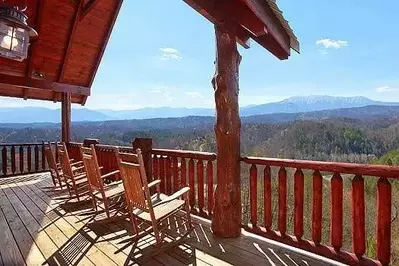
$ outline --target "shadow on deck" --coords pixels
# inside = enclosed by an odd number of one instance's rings
[[[84,200],[79,203],[73,202],[65,204],[60,198],[62,194],[49,191],[45,188],[51,186],[51,179],[48,173],[0,179],[0,265],[133,265],[323,265],[340,264],[335,262],[279,243],[244,232],[239,238],[231,239],[217,238],[212,234],[209,221],[193,217],[195,228],[186,240],[174,247],[163,252],[156,252],[155,240],[151,234],[137,242],[130,241],[133,235],[131,225],[126,221],[121,219],[107,223],[99,222],[100,216],[93,220],[89,214],[91,210],[91,204],[90,200]],[[178,217],[170,217],[165,226],[167,236],[175,236],[185,230],[184,226]]]

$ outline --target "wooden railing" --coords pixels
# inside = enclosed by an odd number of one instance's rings
[[[0,165],[1,163],[0,172],[0,177],[10,176],[23,174],[36,173],[41,172],[47,170],[47,165],[43,149],[44,148],[42,143],[26,143],[22,144],[18,143],[2,143],[0,146]]]
[[[153,171],[153,175],[155,179],[161,179],[161,192],[169,195],[175,192],[183,186],[190,186],[189,202],[192,213],[207,218],[211,218],[214,201],[214,173],[216,154],[210,153],[191,151],[156,149],[152,149]]]
[[[250,214],[249,223],[243,224],[244,228],[251,232],[343,262],[351,264],[374,265],[378,264],[389,265],[391,258],[391,221],[392,217],[391,188],[390,179],[397,179],[399,175],[399,167],[389,166],[292,160],[246,157],[241,159],[249,168],[249,192]],[[366,233],[376,237],[376,257],[370,259],[366,257]],[[366,231],[366,204],[377,209],[375,219],[370,220],[376,223]],[[377,203],[365,202],[365,178],[369,189],[370,185],[376,191]],[[322,239],[323,229],[330,231],[328,240],[323,243]],[[349,238],[343,239],[343,229],[351,231]],[[310,213],[304,214],[304,205],[311,205]],[[311,216],[304,229],[304,215]],[[324,209],[329,209],[330,213],[329,217],[323,217]],[[349,206],[344,220],[344,204]],[[309,238],[305,240],[304,233],[307,229]],[[305,195],[305,183],[309,185],[309,189]],[[344,203],[344,195],[351,204]],[[323,192],[324,188],[329,188],[329,192]],[[258,217],[259,213],[263,213],[263,217]],[[352,249],[346,242],[352,243]],[[287,224],[291,224],[291,228],[287,228]],[[286,231],[291,230],[292,236]],[[273,221],[276,226],[272,229]],[[288,198],[294,202],[287,202]],[[373,215],[367,211],[367,215]],[[273,205],[278,208],[273,209]]]

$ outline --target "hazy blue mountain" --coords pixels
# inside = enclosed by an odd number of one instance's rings
[[[398,106],[399,103],[385,102],[381,102],[372,100],[365,97],[360,96],[354,97],[344,97],[322,96],[303,96],[299,97],[292,97],[279,102],[271,103],[249,107],[245,107],[241,108],[241,116],[248,116],[265,114],[282,113],[294,113],[327,110],[344,108],[361,107],[371,105]]]
[[[359,107],[370,106],[399,106],[399,103],[374,101],[364,97],[343,97],[321,96],[306,96],[302,97],[292,97],[279,102],[242,107],[240,111],[242,117],[271,114],[280,114],[281,118],[285,114],[289,114],[286,119],[290,120],[293,114],[313,112],[317,111]],[[174,118],[192,116],[215,116],[215,109],[199,108],[182,108],[160,107],[158,108],[146,108],[134,110],[124,110],[120,111],[108,110],[91,110],[84,108],[73,109],[72,114],[72,121],[96,121],[121,120],[159,118]],[[56,123],[60,122],[60,109],[51,109],[32,107],[26,107],[24,108],[0,108],[0,123],[29,123],[33,122],[40,123],[48,123],[46,122]]]

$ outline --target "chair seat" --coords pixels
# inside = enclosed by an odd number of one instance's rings
[[[175,212],[181,208],[185,203],[185,201],[183,200],[177,199],[164,203],[162,203],[162,198],[166,198],[168,196],[161,194],[160,196],[161,200],[158,204],[153,207],[155,218],[157,220],[159,220]],[[145,212],[141,210],[137,209],[136,209],[132,212],[140,218],[144,220],[152,222],[151,217],[149,212]]]
[[[81,176],[75,177],[75,182],[76,186],[80,186],[85,185],[88,183],[87,178],[83,178],[86,176],[83,175]],[[66,182],[71,185],[73,184],[72,181],[73,180],[67,179],[66,178]]]
[[[124,187],[122,181],[120,181],[106,186],[104,186],[104,190],[105,196],[107,198],[113,197],[117,195],[122,194],[124,191]],[[98,198],[102,199],[102,196],[100,191],[93,192],[95,197]]]

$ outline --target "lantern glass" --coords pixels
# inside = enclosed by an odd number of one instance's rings
[[[1,21],[0,22],[0,54],[8,58],[21,61],[27,57],[27,53],[29,44],[29,32],[22,28],[11,26]]]

